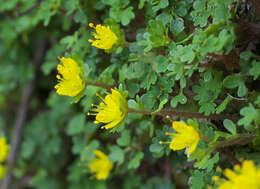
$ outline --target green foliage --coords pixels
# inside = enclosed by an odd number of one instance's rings
[[[211,75],[210,77],[205,77],[204,80],[200,80],[200,86],[197,86],[197,85],[193,87],[193,91],[197,94],[194,98],[195,100],[199,101],[200,106],[199,112],[204,113],[206,114],[204,115],[209,115],[215,112],[215,109],[216,105],[214,102],[215,98],[216,100],[218,96],[221,91],[222,83],[220,82],[221,74],[217,73],[214,79]]]
[[[255,109],[253,105],[251,104],[248,105],[250,106],[245,107],[240,110],[240,114],[243,115],[243,118],[238,121],[238,125],[242,125],[248,130],[252,130],[259,124],[260,120],[259,121],[260,117],[260,111],[259,109]]]
[[[250,75],[254,76],[254,80],[255,80],[259,77],[260,73],[260,62],[255,60],[255,61],[252,62],[252,67],[250,68],[249,73]]]
[[[206,185],[209,184],[211,182],[210,179],[212,176],[212,172],[209,173],[200,171],[199,170],[195,170],[192,175],[194,176],[190,177],[189,181],[190,189],[202,189],[208,186]]]
[[[139,167],[140,163],[144,156],[143,152],[140,152],[136,154],[133,158],[128,164],[128,169],[135,169]]]
[[[247,91],[247,89],[244,82],[242,78],[238,76],[227,76],[223,81],[224,88],[225,87],[230,89],[237,88],[238,88],[237,95],[240,97],[242,97],[246,95]]]
[[[150,22],[148,22],[148,27],[147,25],[146,31],[143,35],[143,40],[140,40],[138,44],[145,47],[144,51],[147,52],[151,50],[152,48],[164,46],[169,44],[168,32],[167,28],[164,27],[162,22],[160,21],[150,20]]]
[[[230,120],[229,119],[225,119],[223,123],[225,128],[233,135],[236,135],[237,133],[236,125]]]
[[[213,183],[211,177],[216,174],[216,167],[231,168],[229,156],[221,148],[231,152],[231,159],[250,159],[259,164],[260,141],[259,137],[260,113],[260,51],[259,47],[257,6],[251,2],[252,9],[244,10],[247,5],[243,1],[223,0],[142,0],[137,1],[123,0],[43,0],[9,0],[1,2],[0,11],[0,136],[6,136],[8,143],[12,142],[16,127],[19,104],[26,105],[28,112],[24,115],[25,123],[15,164],[10,166],[9,172],[14,174],[13,187],[19,189],[32,188],[39,189],[54,188],[83,189],[87,188],[102,189],[112,188],[135,189],[139,188],[150,189],[168,189],[181,188],[204,189]],[[118,88],[123,91],[127,101],[126,116],[122,122],[111,130],[100,129],[101,123],[94,123],[95,113],[90,111],[105,100],[96,96],[105,97],[110,88]],[[75,97],[58,96],[55,91],[57,68],[61,57],[71,57],[78,62],[84,72],[81,76],[88,85]],[[200,137],[196,150],[188,156],[184,151],[186,147],[180,151],[173,151],[169,145],[174,143],[177,132],[172,127],[172,121],[181,121],[193,127]],[[93,46],[87,41],[93,38],[94,29],[88,25],[91,23],[109,26],[118,39],[112,48],[104,51]],[[114,166],[105,181],[96,180],[88,165],[95,158],[94,150],[100,150],[106,154]],[[29,104],[24,102],[30,84],[34,87],[33,95],[29,97]],[[253,138],[246,142],[243,137]]]

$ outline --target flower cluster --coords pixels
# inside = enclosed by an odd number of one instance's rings
[[[91,23],[89,25],[90,27],[95,29],[96,31],[96,33],[92,33],[93,37],[94,35],[95,40],[89,39],[88,41],[93,44],[91,45],[96,47],[98,47],[96,48],[107,50],[112,48],[115,43],[116,43],[118,39],[116,35],[111,29],[109,26],[103,26],[99,24],[95,26],[93,25],[95,24]]]
[[[177,150],[181,150],[186,148],[187,155],[188,155],[192,154],[195,150],[200,139],[198,132],[191,126],[188,125],[182,122],[176,121],[175,120],[172,124],[173,129],[178,133],[168,133],[167,131],[166,135],[171,135],[173,136],[172,140],[170,144],[170,148],[175,151]]]
[[[6,142],[6,138],[4,137],[0,137],[0,163],[3,163],[6,161],[8,154],[9,149],[9,145]],[[6,169],[2,164],[0,164],[0,179],[2,179],[4,177]]]
[[[85,88],[85,84],[83,79],[82,78],[83,72],[79,66],[76,61],[71,58],[66,58],[62,57],[61,59],[60,57],[61,65],[60,63],[57,67],[59,74],[56,76],[59,82],[55,87],[56,91],[59,95],[72,96],[70,97],[76,96]]]
[[[219,177],[214,177],[214,181],[220,182],[218,188],[219,189],[259,189],[260,187],[260,169],[255,167],[254,162],[250,160],[246,160],[242,162],[242,166],[238,165],[234,165],[234,170],[228,169],[224,170],[224,174],[228,180],[221,181],[222,179],[217,178]]]
[[[109,160],[108,156],[103,153],[103,152],[99,150],[95,150],[94,153],[96,157],[89,163],[88,164],[91,173],[95,174],[95,177],[99,180],[104,180],[108,177],[109,173],[112,169],[113,167],[113,163]]]
[[[95,124],[101,123],[105,123],[107,125],[102,126],[102,128],[109,129],[114,127],[122,122],[125,117],[127,113],[127,103],[125,97],[117,90],[111,89],[111,94],[108,93],[105,97],[106,98],[103,98],[97,94],[103,102],[102,102],[98,105],[91,105],[94,107],[91,111],[95,113],[88,113],[88,115],[95,115],[96,117]]]

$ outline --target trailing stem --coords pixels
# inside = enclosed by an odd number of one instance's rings
[[[108,90],[114,87],[113,85],[109,85],[102,83],[88,81],[87,80],[86,85],[88,85],[95,86],[103,88],[108,89]]]
[[[131,113],[137,113],[147,115],[153,115],[168,116],[172,117],[173,116],[181,117],[194,118],[201,118],[217,120],[222,120],[229,119],[235,121],[236,121],[240,118],[237,116],[235,116],[227,114],[212,114],[208,116],[205,115],[200,113],[194,112],[181,112],[167,109],[159,111],[160,112],[153,113],[152,111],[142,110],[137,110],[129,108],[128,107],[128,112]]]
[[[218,148],[222,148],[231,146],[236,145],[245,145],[252,142],[252,140],[257,136],[243,136],[233,139],[226,140],[222,141],[216,142],[215,147]]]

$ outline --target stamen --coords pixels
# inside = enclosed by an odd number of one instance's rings
[[[96,112],[100,112],[100,109],[94,108],[92,109],[91,110],[91,111]],[[96,115],[96,114],[95,113],[95,115]]]
[[[166,132],[165,131],[165,135],[174,135],[174,133]]]
[[[170,144],[172,142],[168,141],[159,141],[159,144]]]
[[[166,119],[167,119],[172,122],[173,122],[173,121],[168,114],[167,116],[166,114]]]
[[[88,112],[87,115],[89,115],[96,116],[97,114],[98,113],[94,113],[90,112],[92,113]]]
[[[101,97],[97,92],[96,95],[98,97],[103,101],[105,101],[103,97]]]

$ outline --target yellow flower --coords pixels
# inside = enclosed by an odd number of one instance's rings
[[[230,180],[226,180],[219,185],[218,189],[260,189],[260,169],[256,169],[256,168],[253,161],[249,160],[245,160],[242,164],[242,167],[238,165],[235,165],[234,167],[234,171],[227,169],[224,171],[224,175]]]
[[[103,152],[99,150],[95,150],[94,153],[96,157],[96,158],[93,159],[88,165],[90,169],[91,173],[94,173],[96,178],[99,180],[104,180],[108,177],[109,173],[113,167],[113,163],[109,160],[108,156],[103,153]]]
[[[4,162],[7,158],[9,149],[9,146],[6,142],[6,141],[5,137],[1,137],[0,140],[0,162]]]
[[[56,92],[60,95],[70,96],[72,97],[77,95],[85,88],[85,84],[82,78],[83,73],[82,72],[81,68],[79,66],[76,61],[71,58],[66,58],[62,57],[60,60],[61,62],[62,63],[57,66],[57,69],[59,73],[56,77],[57,77],[59,83],[55,86]]]
[[[1,165],[0,166],[0,179],[2,179],[4,177],[5,173],[5,167]]]
[[[102,126],[102,128],[109,129],[114,127],[118,124],[125,118],[127,111],[127,103],[125,98],[119,91],[112,89],[111,90],[112,94],[108,93],[104,99],[97,94],[97,96],[99,96],[103,102],[102,102],[98,105],[91,105],[96,107],[91,110],[92,111],[96,113],[88,113],[88,115],[96,115],[96,119],[94,122],[95,124],[102,123],[106,123],[106,125]]]
[[[186,124],[182,122],[176,121],[175,120],[172,124],[173,129],[179,133],[165,133],[168,135],[173,135],[173,138],[170,144],[170,148],[175,151],[177,150],[181,150],[186,148],[187,152],[188,155],[192,154],[195,150],[200,139],[199,135],[195,129],[193,127]]]
[[[94,46],[98,48],[106,50],[111,49],[113,45],[117,42],[118,39],[114,32],[111,30],[109,26],[103,26],[99,24],[95,26],[93,25],[95,24],[91,23],[89,25],[90,27],[95,29],[96,31],[96,33],[92,33],[93,37],[94,35],[95,40],[89,39],[88,41],[92,43],[92,46]]]

